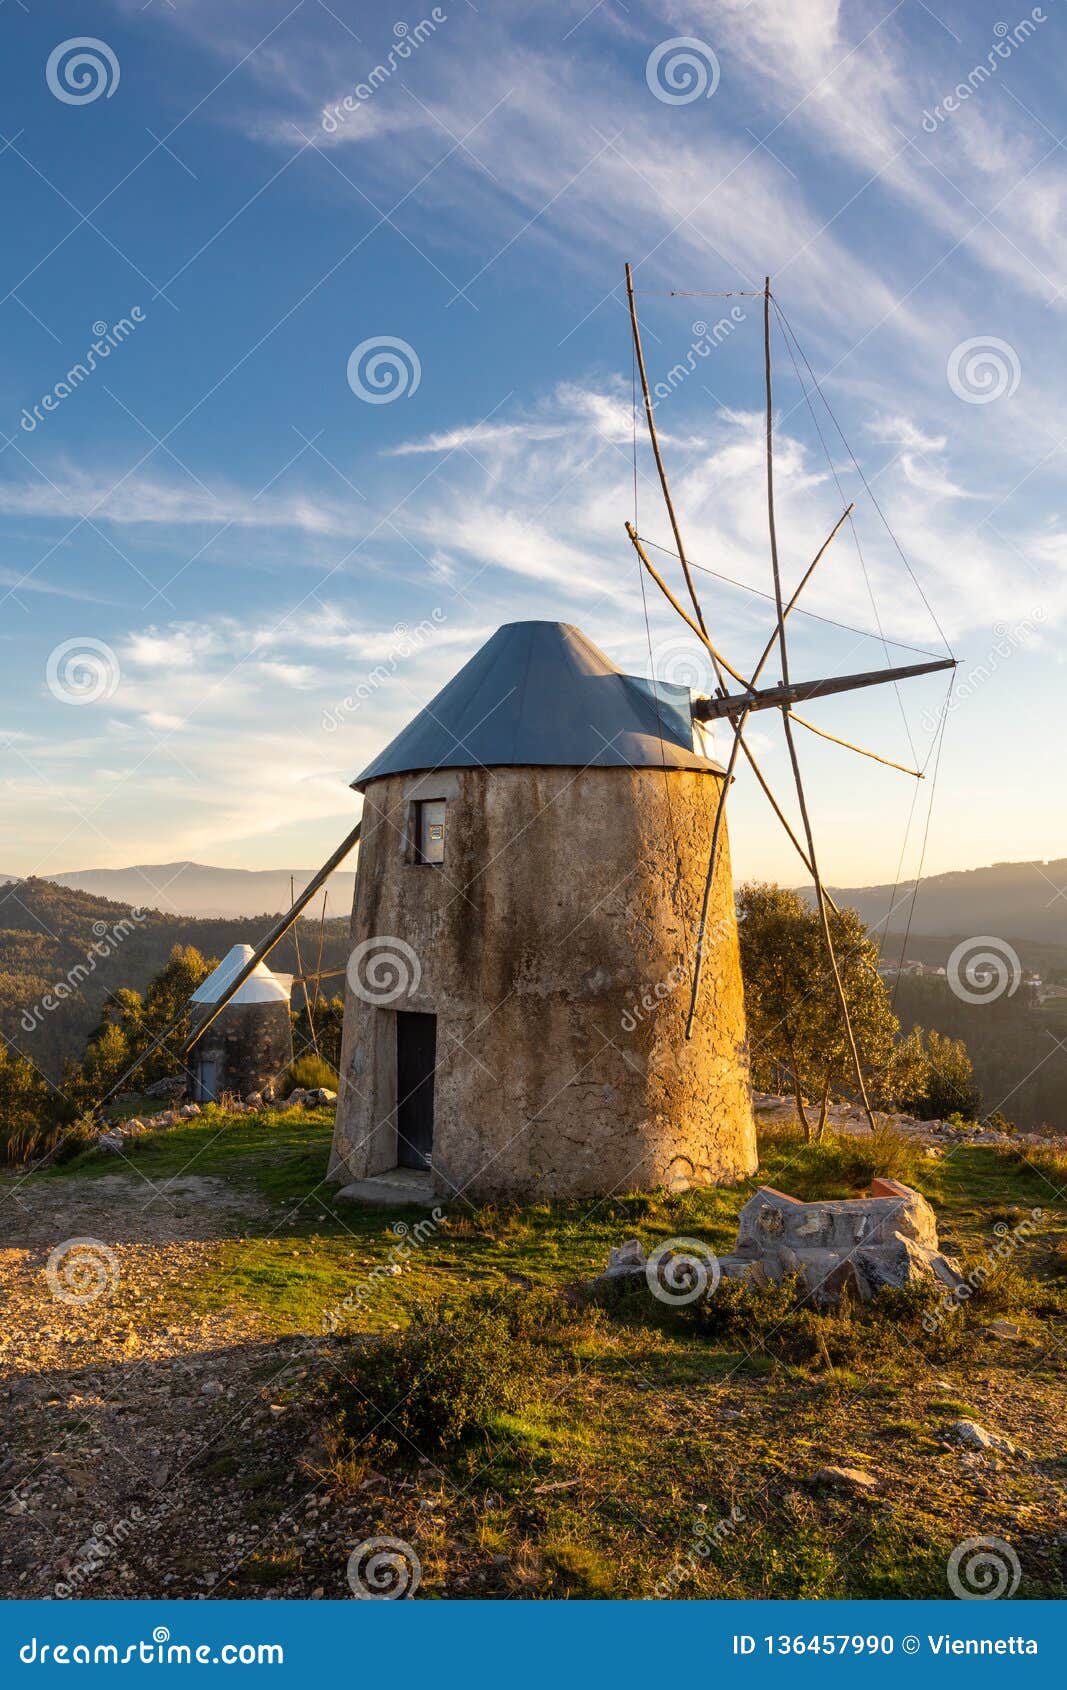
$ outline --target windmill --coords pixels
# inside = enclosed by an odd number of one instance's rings
[[[798,703],[953,668],[953,656],[871,672],[797,682],[791,674],[786,622],[853,506],[844,511],[787,599],[783,586],[775,521],[770,281],[763,298],[767,503],[775,625],[750,676],[735,668],[711,639],[673,502],[654,420],[631,271],[625,267],[633,345],[651,446],[691,611],[654,566],[634,523],[625,527],[642,566],[709,655],[717,683],[712,696],[622,673],[577,630],[558,623],[517,623],[501,629],[353,783],[364,795],[364,816],[195,1025],[183,1050],[187,1057],[357,841],[361,841],[331,1177],[360,1181],[431,1169],[437,1193],[580,1195],[638,1185],[727,1182],[753,1171],[755,1155],[736,928],[726,844],[726,799],[740,755],[745,757],[811,878],[859,1098],[874,1125],[834,944],[794,733]],[[790,824],[745,738],[750,716],[769,709],[781,714],[803,837]],[[353,971],[385,934],[398,984],[361,981]],[[673,982],[667,1002],[656,1001],[656,1029],[628,1006],[642,979]],[[725,767],[703,755],[700,727],[718,719],[733,729]],[[605,882],[633,883],[619,926],[610,887],[587,879],[591,864]],[[781,678],[762,685],[763,671],[777,652]],[[688,993],[684,1014],[674,998],[679,973]],[[639,1028],[628,1048],[617,1032],[628,1021]],[[699,911],[692,950],[686,901]],[[661,849],[668,829],[675,851],[670,864]],[[551,1066],[556,1047],[568,1051],[562,1068]]]
[[[810,728],[790,707],[805,700],[894,682],[957,667],[954,656],[872,672],[800,682],[791,680],[786,622],[826,551],[853,508],[850,503],[786,602],[783,596],[775,513],[773,444],[774,422],[771,340],[772,281],[766,276],[762,296],[765,394],[765,449],[768,525],[776,624],[751,677],[747,678],[729,663],[710,639],[685,548],[658,441],[638,319],[631,265],[626,263],[625,278],[635,358],[640,377],[647,426],[662,493],[695,618],[689,615],[653,566],[634,526],[627,521],[626,530],[641,562],[669,602],[704,645],[717,676],[716,696],[694,701],[693,716],[701,722],[724,718],[733,727],[733,738],[715,815],[685,1037],[691,1037],[699,999],[708,897],[714,877],[730,785],[740,750],[745,752],[790,839],[812,876],[828,963],[831,970],[858,1093],[872,1130],[874,1121],[833,942],[828,913],[832,905],[818,867],[813,831],[793,730],[795,720]],[[770,709],[780,711],[805,840],[801,844],[767,787],[743,736],[751,713]],[[780,656],[781,680],[779,686],[758,688],[757,683],[776,645]],[[741,686],[741,692],[727,690],[726,676]],[[844,741],[837,741],[864,755],[874,755]]]

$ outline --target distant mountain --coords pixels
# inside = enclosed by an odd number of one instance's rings
[[[240,918],[283,912],[291,908],[290,880],[299,894],[315,871],[280,869],[253,871],[212,867],[190,862],[138,865],[127,868],[75,871],[48,876],[51,882],[131,907],[152,909],[180,916]],[[351,911],[355,873],[338,870],[326,885],[328,918],[347,916]],[[322,906],[321,894],[314,901],[314,912],[317,916]],[[0,876],[0,881],[17,877]]]
[[[1047,861],[1004,863],[967,871],[956,871],[923,878],[912,906],[913,881],[905,881],[895,889],[889,885],[866,887],[830,887],[833,898],[840,904],[857,908],[871,930],[902,935],[911,912],[912,935],[992,936],[1030,941],[1043,946],[1067,946],[1067,858]],[[814,896],[811,886],[799,889],[809,900]]]

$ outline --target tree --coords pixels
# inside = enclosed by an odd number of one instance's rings
[[[6,1160],[13,1161],[23,1160],[48,1139],[52,1125],[52,1102],[50,1090],[31,1062],[0,1038],[0,1147]]]
[[[176,1017],[182,1016],[171,1037],[131,1075],[131,1085],[141,1089],[181,1067],[180,1049],[190,1029],[191,1017],[181,1013],[188,1009],[191,995],[214,967],[195,947],[177,945],[144,994],[128,989],[117,990],[105,1006],[101,1022],[91,1034],[80,1062],[67,1059],[61,1088],[76,1112],[89,1113],[140,1054],[147,1051]]]
[[[766,883],[747,883],[738,894],[740,947],[754,1079],[769,1090],[787,1072],[806,1137],[822,1135],[831,1088],[854,1084],[850,1053],[818,915],[794,892]],[[898,1026],[885,984],[876,971],[877,950],[856,910],[846,909],[829,915],[835,953],[862,1068],[876,1079],[889,1063]],[[818,1121],[813,1131],[805,1106],[804,1096],[821,1098]]]
[[[927,1033],[917,1024],[896,1046],[883,1077],[882,1096],[888,1105],[926,1119],[938,1119],[957,1112],[971,1119],[976,1116],[981,1106],[981,1091],[975,1081],[972,1061],[963,1040],[945,1036],[933,1029]]]

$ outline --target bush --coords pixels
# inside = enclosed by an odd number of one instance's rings
[[[306,1053],[294,1061],[285,1072],[279,1083],[278,1089],[283,1097],[287,1097],[295,1089],[300,1088],[308,1090],[322,1088],[338,1090],[338,1074],[327,1062],[313,1053]]]
[[[535,1337],[545,1335],[545,1312],[540,1300],[518,1292],[494,1292],[420,1302],[412,1307],[408,1329],[369,1344],[347,1343],[336,1360],[342,1378],[331,1388],[343,1433],[362,1447],[409,1458],[436,1451],[445,1453],[471,1436],[486,1432],[497,1416],[524,1408],[536,1393],[545,1361]]]

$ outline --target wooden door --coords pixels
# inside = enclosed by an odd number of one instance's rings
[[[436,1055],[436,1015],[423,1013],[397,1012],[397,1161],[400,1166],[425,1169],[431,1167],[434,1121],[434,1075]]]

